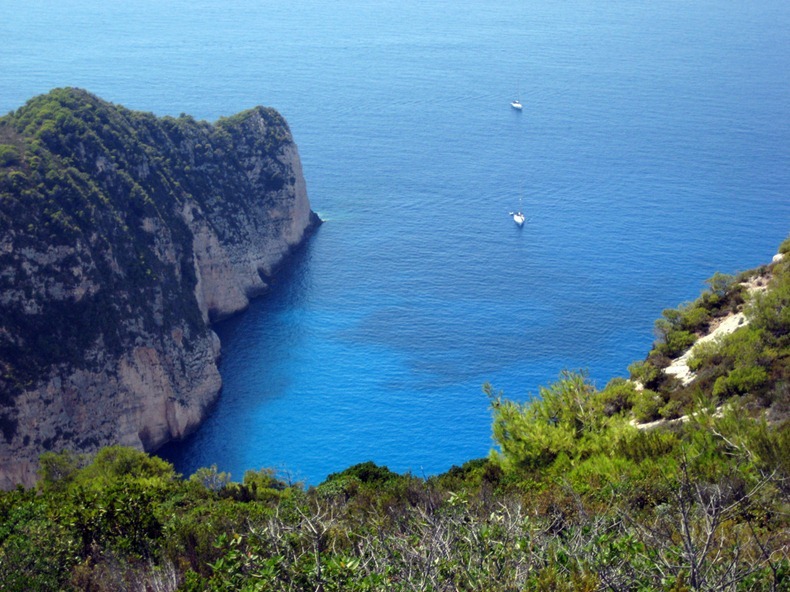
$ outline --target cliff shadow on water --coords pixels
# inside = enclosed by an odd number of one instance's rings
[[[222,355],[219,361],[219,369],[223,379],[223,386],[216,401],[208,411],[205,421],[194,431],[180,440],[173,440],[156,449],[155,454],[174,465],[178,471],[186,477],[203,467],[215,465],[226,471],[232,467],[227,466],[229,449],[244,445],[248,450],[246,456],[256,455],[250,445],[266,428],[251,420],[253,414],[271,398],[282,373],[277,357],[282,350],[299,351],[299,342],[305,337],[299,333],[302,322],[294,322],[294,316],[310,315],[313,276],[312,263],[316,241],[320,241],[319,229],[323,222],[319,220],[311,229],[311,237],[293,249],[285,261],[267,280],[269,289],[252,300],[246,310],[217,322],[213,326],[222,344]],[[267,468],[271,461],[259,457],[257,465]],[[281,348],[283,340],[290,342],[288,348]],[[229,456],[238,457],[240,453],[235,449]]]

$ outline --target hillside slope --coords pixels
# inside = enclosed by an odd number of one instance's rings
[[[216,364],[220,345],[208,323],[246,308],[250,297],[266,289],[266,279],[318,221],[309,204],[298,153],[287,124],[275,110],[258,107],[211,124],[185,116],[160,118],[110,104],[83,90],[68,88],[37,97],[0,120],[0,473],[0,487],[32,483],[41,451],[67,449],[88,453],[115,442],[149,451],[196,428],[221,387]]]

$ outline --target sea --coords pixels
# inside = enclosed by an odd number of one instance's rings
[[[491,451],[491,414],[483,383],[513,400],[528,401],[566,370],[582,371],[600,388],[647,354],[654,339],[653,324],[665,309],[696,298],[714,272],[735,273],[768,263],[790,230],[790,4],[785,0],[465,0],[298,0],[169,0],[4,0],[0,30],[0,114],[16,109],[31,97],[65,85],[84,88],[113,103],[163,116],[185,113],[210,121],[259,105],[275,107],[287,119],[300,152],[312,207],[325,222],[271,282],[271,289],[245,312],[215,326],[222,342],[222,393],[208,420],[194,435],[159,452],[185,475],[211,465],[240,481],[246,471],[270,468],[289,481],[313,485],[353,464],[370,460],[396,471],[429,477]],[[528,222],[519,229],[508,213],[523,208]],[[524,105],[520,113],[509,105],[516,98]]]

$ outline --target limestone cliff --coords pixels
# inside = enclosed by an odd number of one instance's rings
[[[159,118],[108,103],[80,89],[56,89],[0,119],[0,430],[0,487],[33,483],[39,454],[45,450],[90,452],[114,442],[151,450],[196,428],[222,386],[216,364],[220,344],[209,323],[245,308],[252,296],[266,289],[267,278],[319,221],[310,209],[298,154],[286,122],[274,110],[258,107],[212,124],[184,116]]]

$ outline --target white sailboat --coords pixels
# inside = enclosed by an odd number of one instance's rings
[[[522,211],[521,196],[519,199],[519,209],[515,212],[510,212],[509,214],[513,219],[516,224],[520,227],[524,224],[526,220],[525,216]]]
[[[523,108],[522,104],[520,100],[520,89],[518,89],[517,95],[516,93],[517,98],[510,103],[511,107],[517,111],[521,111]]]

